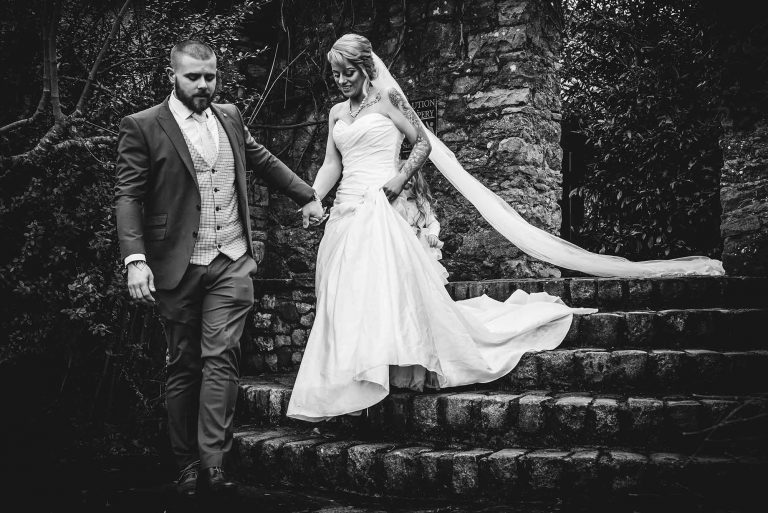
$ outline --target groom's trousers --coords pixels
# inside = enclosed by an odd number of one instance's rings
[[[171,290],[157,290],[156,297],[168,345],[166,396],[171,448],[180,469],[200,459],[201,469],[222,465],[224,456],[232,447],[232,427],[239,382],[240,341],[246,318],[254,302],[252,276],[256,269],[256,262],[247,254],[234,261],[220,253],[209,265],[189,265],[178,286]]]

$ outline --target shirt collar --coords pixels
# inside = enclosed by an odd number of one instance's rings
[[[169,100],[169,107],[172,112],[176,117],[180,119],[185,120],[191,117],[194,112],[178,99],[174,91],[172,91]],[[209,106],[203,113],[208,118],[212,117],[212,112]]]

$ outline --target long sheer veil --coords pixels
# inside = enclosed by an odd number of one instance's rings
[[[474,206],[493,228],[521,250],[535,258],[557,266],[601,277],[654,277],[676,275],[724,275],[722,262],[702,256],[695,256],[665,260],[654,260],[634,262],[621,257],[592,253],[528,223],[505,201],[487,188],[463,168],[452,151],[425,127],[432,149],[429,158],[446,179]],[[398,83],[378,56],[372,54],[378,76],[371,82],[380,90],[394,88],[405,96]]]

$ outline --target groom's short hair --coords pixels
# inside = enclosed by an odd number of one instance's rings
[[[198,60],[206,60],[216,56],[214,51],[209,45],[197,40],[185,40],[175,45],[172,49],[170,55],[170,66],[175,69],[181,54],[185,54],[188,55]]]

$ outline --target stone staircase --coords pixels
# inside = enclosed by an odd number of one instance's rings
[[[295,374],[265,374],[241,379],[235,446],[236,468],[242,479],[373,495],[509,502],[522,498],[668,497],[719,498],[748,497],[758,492],[768,466],[768,339],[761,321],[768,318],[768,278],[691,278],[623,280],[584,278],[458,282],[446,286],[456,300],[486,294],[502,301],[518,288],[531,293],[543,291],[559,296],[570,306],[598,306],[599,313],[576,317],[568,335],[558,350],[528,353],[510,374],[492,383],[431,392],[395,390],[383,401],[359,416],[346,416],[318,424],[298,422],[284,417]]]

